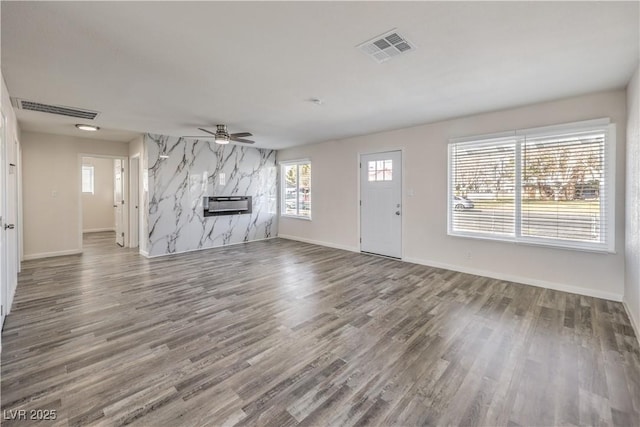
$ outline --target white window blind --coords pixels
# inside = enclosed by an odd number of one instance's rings
[[[606,212],[605,165],[604,161],[605,133],[601,131],[590,133],[578,133],[554,137],[526,138],[522,150],[523,175],[522,184],[522,236],[543,239],[553,239],[598,244],[607,241],[607,227],[601,227],[603,220],[607,218]]]
[[[450,150],[452,192],[450,196],[451,216],[451,230],[455,233],[464,234],[469,233],[491,235],[514,236],[515,206],[515,154],[516,144],[514,139],[467,143],[451,145]],[[475,206],[480,204],[481,208]]]
[[[449,147],[449,176],[448,229],[450,235],[486,238],[585,250],[610,251],[614,250],[613,221],[613,163],[615,130],[612,125],[581,125],[559,127],[555,130],[543,129],[513,132],[513,137],[473,140],[451,143]]]

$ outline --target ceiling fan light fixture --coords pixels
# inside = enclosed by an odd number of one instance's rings
[[[226,129],[226,125],[217,125],[217,129],[215,135],[214,142],[218,144],[228,144],[230,140],[230,136]]]

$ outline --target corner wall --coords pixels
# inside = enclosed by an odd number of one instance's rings
[[[286,149],[278,152],[278,161],[310,158],[312,163],[312,221],[280,217],[280,236],[351,250],[359,251],[358,162],[359,154],[403,149],[404,172],[403,181],[403,260],[513,281],[616,300],[622,300],[624,281],[624,170],[626,115],[626,96],[623,90],[588,95],[370,135]],[[447,236],[447,146],[450,138],[496,133],[504,131],[595,119],[608,117],[617,125],[616,158],[616,254],[593,253]]]
[[[627,112],[628,116],[626,148],[626,198],[625,233],[626,237],[625,256],[625,274],[624,301],[632,321],[636,329],[636,334],[640,333],[640,65],[636,70],[627,88]]]
[[[148,250],[148,256],[156,256],[214,247],[274,237],[277,233],[277,172],[275,151],[236,145],[219,145],[210,140],[195,140],[147,134],[144,141],[145,160],[143,166],[148,174]],[[234,196],[252,196],[253,205],[251,214],[203,217],[203,196]],[[158,156],[164,151],[170,158],[163,159]]]
[[[79,223],[80,207],[80,175],[79,154],[95,155],[128,156],[128,147],[126,143],[30,132],[22,132],[23,184],[24,260],[52,256],[73,254],[82,251],[78,244],[81,240]]]

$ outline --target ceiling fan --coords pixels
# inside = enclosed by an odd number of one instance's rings
[[[250,144],[254,144],[256,141],[245,139],[243,137],[252,136],[252,134],[248,132],[243,132],[230,134],[228,133],[226,125],[218,124],[215,132],[213,132],[203,128],[197,128],[200,130],[211,135],[212,136],[185,136],[182,138],[214,138],[215,143],[222,144],[227,144],[231,141]]]

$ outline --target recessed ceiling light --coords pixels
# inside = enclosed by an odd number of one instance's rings
[[[92,125],[82,124],[77,124],[74,126],[79,129],[85,131],[89,131],[93,132],[94,131],[98,131],[100,128],[96,126]]]

